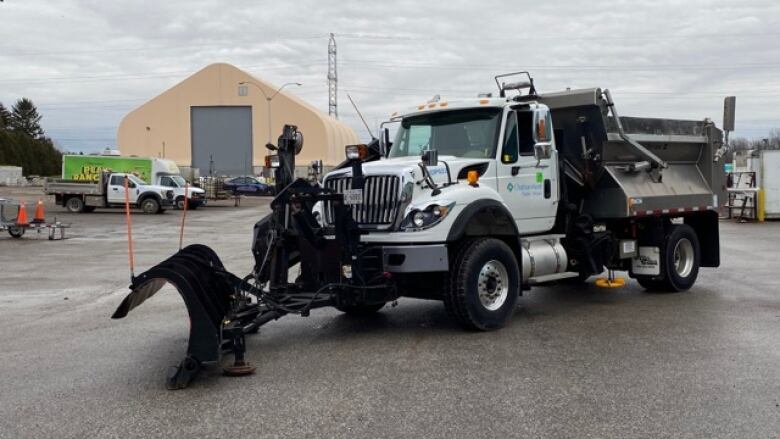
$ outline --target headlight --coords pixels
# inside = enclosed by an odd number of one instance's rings
[[[358,159],[362,160],[366,158],[368,152],[367,145],[361,144],[359,145],[347,145],[345,148],[345,154],[347,159],[354,160]]]
[[[409,213],[401,224],[401,229],[412,231],[426,229],[435,225],[442,221],[447,216],[454,206],[454,202],[443,205],[435,204],[427,206],[423,209],[414,209]]]

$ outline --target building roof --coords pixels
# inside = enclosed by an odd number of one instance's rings
[[[253,159],[254,165],[261,165],[266,152],[264,147],[258,149],[268,141],[268,103],[265,97],[273,95],[279,87],[225,62],[216,63],[207,66],[128,113],[120,122],[117,139],[119,147],[123,154],[158,156],[165,143],[165,155],[181,165],[188,165],[191,158],[190,108],[194,106],[252,106],[254,155]],[[284,123],[297,124],[305,138],[304,149],[297,158],[298,165],[307,165],[309,161],[320,159],[327,164],[336,164],[343,161],[343,145],[359,143],[359,136],[349,127],[284,89],[271,100],[271,138],[274,145]],[[248,83],[246,96],[239,96],[238,91],[240,81]]]

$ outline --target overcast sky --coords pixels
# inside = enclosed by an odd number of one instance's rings
[[[305,85],[292,91],[327,113],[327,33],[334,32],[338,43],[339,117],[365,135],[344,93],[349,91],[373,127],[391,113],[428,100],[435,93],[449,100],[495,89],[492,75],[512,70],[531,70],[540,92],[572,87],[609,87],[622,115],[701,119],[708,116],[721,124],[723,96],[737,95],[737,136],[764,138],[770,129],[780,128],[780,27],[780,2],[772,1],[457,1],[313,1],[83,0],[6,0],[0,4],[0,101],[9,108],[18,97],[32,98],[43,115],[43,128],[67,151],[94,151],[114,144],[118,123],[124,114],[208,64],[225,61],[278,84],[295,80]]]

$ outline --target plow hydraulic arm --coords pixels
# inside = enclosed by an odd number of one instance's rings
[[[185,388],[204,368],[220,364],[225,353],[234,355],[234,364],[223,367],[226,375],[247,375],[255,369],[245,361],[245,336],[256,333],[262,325],[288,314],[308,315],[312,309],[327,306],[340,307],[383,304],[397,298],[396,287],[383,271],[382,255],[360,245],[360,231],[353,219],[350,207],[344,204],[343,196],[301,179],[294,180],[295,156],[302,148],[302,136],[295,126],[286,124],[278,142],[279,167],[276,172],[276,196],[271,203],[271,213],[255,224],[252,247],[255,263],[253,271],[244,277],[239,277],[227,271],[217,254],[209,247],[199,244],[190,245],[132,279],[129,292],[111,318],[124,318],[132,310],[170,283],[183,298],[191,322],[187,354],[180,364],[170,369],[167,379],[168,389]],[[322,225],[313,214],[314,205],[320,203],[331,212],[332,224]],[[300,275],[290,283],[288,277],[289,269],[300,263]]]

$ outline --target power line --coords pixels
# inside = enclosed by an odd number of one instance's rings
[[[759,63],[751,64],[743,63],[730,65],[718,64],[707,65],[675,64],[632,65],[521,65],[526,69],[540,70],[579,71],[585,70],[592,71],[642,71],[709,70],[739,70],[747,68],[780,68],[780,63]],[[470,64],[456,65],[412,63],[386,63],[381,61],[363,60],[347,60],[341,62],[350,65],[358,65],[363,69],[380,68],[387,69],[416,69],[449,70],[468,70],[485,71],[516,70],[519,65],[508,65]]]
[[[0,79],[0,83],[21,83],[68,82],[88,82],[111,81],[141,79],[148,79],[174,77],[178,77],[184,75],[192,75],[196,71],[188,70],[178,70],[153,73],[142,73],[112,74],[81,76],[58,76],[43,78],[20,78]],[[295,67],[301,67],[324,64],[323,61],[306,61],[275,65],[265,65],[244,67],[245,70],[254,69],[277,69]]]
[[[378,34],[348,33],[338,33],[337,37],[347,39],[378,40],[407,41],[411,42],[428,41],[505,41],[564,40],[569,41],[585,40],[589,41],[594,40],[616,41],[635,40],[649,40],[653,41],[663,39],[669,40],[684,39],[744,38],[780,36],[778,32],[767,32],[765,33],[719,33],[697,34],[679,34],[675,35],[663,34],[616,36],[581,36],[573,37],[559,34],[555,35],[536,35],[538,34],[495,37],[490,36],[446,37],[423,35],[400,35]]]
[[[302,37],[277,38],[267,39],[262,37],[243,40],[232,40],[224,42],[215,42],[199,44],[192,44],[168,46],[148,47],[135,47],[104,49],[81,50],[69,51],[47,52],[17,52],[9,51],[9,48],[0,48],[0,56],[9,57],[48,56],[74,55],[107,53],[128,52],[154,52],[187,49],[191,50],[199,48],[207,48],[211,47],[220,48],[236,48],[237,44],[250,43],[258,44],[258,40],[263,42],[259,44],[282,41],[289,41],[310,40],[326,38],[325,34],[312,35],[314,36]]]
[[[345,90],[370,91],[388,91],[395,92],[395,94],[407,96],[414,96],[422,94],[428,94],[451,93],[454,95],[473,97],[481,90],[475,89],[443,89],[435,87],[425,88],[383,87],[345,86]],[[623,96],[634,95],[646,95],[675,96],[706,97],[710,96],[717,97],[722,97],[734,92],[686,92],[664,91],[653,91],[631,90],[611,89],[614,94]],[[739,97],[747,97],[780,96],[780,90],[750,90],[740,89]]]

